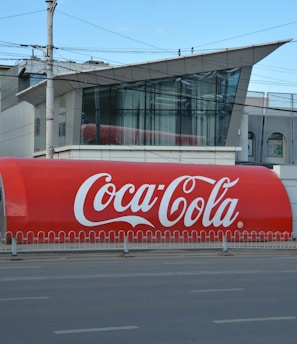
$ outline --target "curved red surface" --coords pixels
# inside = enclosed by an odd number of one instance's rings
[[[11,232],[66,231],[112,230],[117,231],[121,230],[180,231],[188,230],[219,231],[231,233],[235,231],[292,232],[292,216],[290,204],[285,188],[277,176],[270,170],[264,167],[249,166],[192,165],[180,164],[144,163],[100,161],[28,159],[16,158],[2,158],[0,162],[0,171],[3,183],[6,220],[6,230]]]

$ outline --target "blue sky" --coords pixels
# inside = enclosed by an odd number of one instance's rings
[[[181,48],[181,55],[188,55],[193,46],[196,53],[212,50],[230,48],[276,41],[291,38],[293,41],[281,47],[254,67],[249,90],[255,91],[272,92],[297,93],[297,0],[270,1],[262,0],[255,1],[215,0],[210,1],[194,0],[113,0],[109,1],[89,0],[57,0],[57,5],[54,15],[54,56],[56,60],[83,62],[91,59],[103,61],[115,65],[175,57]],[[27,1],[12,0],[1,2],[0,25],[0,64],[13,65],[22,59],[32,56],[42,57],[43,50],[33,49],[33,45],[45,46],[47,42],[47,5],[45,0],[33,0]]]

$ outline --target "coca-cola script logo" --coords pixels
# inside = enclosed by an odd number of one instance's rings
[[[132,183],[127,183],[119,187],[113,182],[111,174],[107,173],[98,173],[85,180],[80,187],[76,195],[74,205],[74,212],[76,220],[83,226],[98,226],[111,223],[121,222],[125,222],[134,227],[141,224],[155,228],[154,224],[146,219],[143,214],[155,209],[159,222],[164,227],[170,227],[175,225],[180,221],[184,227],[191,227],[199,220],[204,228],[210,226],[217,227],[221,226],[227,227],[234,223],[239,214],[237,210],[238,198],[231,198],[227,197],[228,190],[234,187],[238,183],[239,178],[232,181],[227,177],[223,177],[217,180],[203,176],[195,176],[183,175],[173,180],[167,187],[163,184],[143,184],[137,187]],[[85,214],[85,207],[86,199],[90,190],[96,186],[96,192],[92,202],[93,211],[98,215],[98,221],[88,219]],[[208,195],[205,196],[199,195],[199,188],[203,182],[210,186]],[[112,218],[102,218],[101,212],[110,208],[116,216]],[[136,214],[141,212],[142,216]]]

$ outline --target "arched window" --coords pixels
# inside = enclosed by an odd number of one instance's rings
[[[267,157],[283,158],[283,135],[280,133],[273,133],[268,137],[267,142]]]
[[[250,132],[248,132],[248,157],[254,157],[255,155],[255,148],[256,150],[255,143],[255,137],[254,133]]]

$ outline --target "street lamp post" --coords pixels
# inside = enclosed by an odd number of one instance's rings
[[[57,4],[55,0],[46,0],[47,6],[47,45],[46,58],[47,81],[46,92],[46,159],[52,159],[54,150],[53,148],[54,134],[54,92],[53,69],[53,17],[55,8]]]

